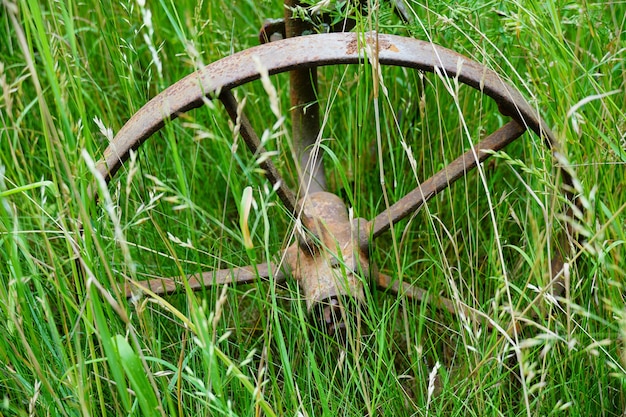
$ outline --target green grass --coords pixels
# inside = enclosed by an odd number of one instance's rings
[[[418,213],[378,239],[370,257],[383,272],[428,290],[432,301],[441,294],[490,318],[498,330],[436,308],[436,302],[422,303],[388,294],[367,283],[361,330],[353,329],[345,348],[311,326],[297,283],[259,283],[127,301],[121,291],[123,282],[267,261],[288,244],[293,224],[218,103],[202,107],[167,125],[123,167],[96,205],[90,198],[92,164],[107,146],[107,129],[114,133],[153,96],[197,68],[256,44],[258,29],[265,18],[283,16],[279,1],[129,2],[41,2],[18,0],[0,4],[0,285],[0,415],[479,415],[622,415],[626,407],[623,339],[626,329],[624,312],[626,172],[626,4],[622,1],[408,1],[413,22],[406,26],[384,5],[372,17],[382,31],[430,40],[466,55],[504,75],[537,108],[563,144],[564,160],[575,172],[584,213],[568,219],[550,151],[530,133],[484,164],[482,178],[476,171],[443,192]],[[437,75],[389,67],[381,74],[389,93],[379,98],[381,143],[377,142],[371,68],[360,66],[320,69],[320,104],[328,120],[324,129],[329,189],[342,197],[357,216],[371,218],[385,209],[384,191],[393,203],[475,142],[504,123],[493,102],[464,86],[451,95]],[[236,90],[256,130],[269,132],[267,147],[281,154],[274,160],[290,185],[295,185],[288,120],[278,123],[262,84],[254,83]],[[550,238],[570,223],[586,238],[583,246],[574,245],[564,297],[555,301],[537,290],[549,286]],[[239,201],[249,185],[255,200],[249,219],[253,248],[246,250],[240,226]],[[287,76],[272,76],[283,116],[288,115]],[[502,332],[515,322],[522,325],[512,337]],[[379,154],[383,160],[385,190],[381,184]],[[364,18],[356,30],[365,30],[371,20]]]

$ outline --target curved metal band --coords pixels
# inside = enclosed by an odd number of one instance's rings
[[[496,100],[502,114],[508,115],[543,138],[554,151],[557,144],[556,138],[535,111],[516,89],[509,85],[496,73],[460,54],[434,44],[410,38],[381,34],[332,33],[291,38],[254,47],[212,63],[177,82],[152,99],[134,115],[121,129],[104,153],[104,159],[98,163],[98,169],[108,182],[129,156],[130,150],[135,149],[163,126],[166,120],[174,119],[180,114],[203,105],[205,97],[214,98],[221,92],[260,78],[259,66],[264,67],[271,75],[295,69],[338,64],[354,64],[363,62],[365,58],[364,47],[378,45],[380,64],[408,67],[430,72],[437,68],[445,77],[455,78]]]

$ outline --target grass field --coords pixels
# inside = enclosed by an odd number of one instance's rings
[[[156,297],[145,294],[127,301],[122,284],[158,276],[174,276],[269,261],[292,242],[294,223],[259,169],[259,155],[250,155],[221,105],[211,102],[169,123],[132,156],[95,203],[89,191],[95,182],[93,166],[117,131],[148,99],[202,66],[257,44],[259,29],[266,18],[283,17],[281,1],[58,1],[4,0],[0,6],[0,398],[0,416],[142,415],[258,415],[315,416],[321,415],[616,416],[626,411],[625,294],[626,245],[626,1],[407,0],[411,23],[403,23],[386,3],[373,5],[355,28],[411,36],[450,48],[502,74],[538,110],[564,146],[557,162],[539,138],[528,133],[378,239],[369,256],[382,272],[454,302],[456,313],[382,291],[366,280],[366,304],[360,313],[362,326],[351,329],[345,346],[311,326],[298,284],[277,285],[273,280]],[[325,121],[322,133],[329,189],[343,198],[356,217],[372,218],[385,208],[384,193],[392,203],[506,121],[493,102],[467,87],[444,82],[438,75],[387,67],[376,81],[368,65],[320,68],[320,105]],[[275,99],[259,81],[235,90],[235,95],[246,102],[245,110],[290,186],[296,186],[290,129],[287,75],[271,76]],[[555,239],[569,226],[583,238],[560,248],[568,253],[563,296],[551,297],[549,268]],[[560,164],[575,172],[575,189],[584,210],[569,213],[556,166]],[[245,249],[239,210],[245,187],[252,187],[254,201],[249,220],[252,248]],[[469,307],[488,320],[474,320],[463,314]],[[328,4],[333,13],[355,12]],[[374,101],[374,85],[386,86]]]

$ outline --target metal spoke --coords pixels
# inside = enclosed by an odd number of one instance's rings
[[[271,274],[278,284],[285,281],[285,274],[274,265],[270,263],[264,263],[253,266],[236,267],[228,269],[223,269],[205,272],[198,274],[192,274],[182,277],[155,278],[150,280],[142,281],[132,281],[125,285],[125,291],[127,298],[131,298],[138,290],[146,289],[159,295],[171,294],[184,287],[184,283],[186,280],[191,290],[198,290],[216,285],[221,285],[233,283],[245,284],[253,282],[258,278],[269,279]]]
[[[391,292],[397,296],[404,296],[421,303],[428,302],[437,308],[456,316],[459,310],[470,320],[480,325],[486,325],[488,329],[493,330],[495,326],[490,320],[479,320],[479,316],[477,311],[469,306],[456,303],[456,308],[454,300],[438,295],[430,293],[426,290],[406,282],[402,282],[392,279],[392,277],[379,272],[376,284],[378,287]]]
[[[439,171],[389,208],[378,215],[368,225],[370,232],[374,238],[378,237],[392,226],[415,211],[434,196],[448,187],[457,180],[465,175],[479,164],[490,157],[491,153],[484,151],[498,151],[521,136],[527,130],[516,121],[511,121],[479,143],[472,149],[456,159],[443,169]]]
[[[388,290],[397,295],[404,295],[412,299],[422,302],[427,301],[428,291],[405,282],[401,282],[397,279],[395,280],[390,276],[379,272],[376,283],[378,287]],[[454,302],[448,298],[436,296],[435,305],[452,314],[456,313]]]
[[[239,116],[237,113],[238,103],[230,90],[226,90],[221,93],[219,97],[226,109],[234,124],[240,116],[240,132],[250,151],[255,155],[260,155],[266,152],[262,146],[258,136],[252,127],[249,121],[243,112]],[[296,199],[294,193],[287,185],[278,172],[270,157],[266,158],[260,165],[263,170],[265,170],[265,174],[272,184],[277,185],[277,194],[289,212],[296,216]]]

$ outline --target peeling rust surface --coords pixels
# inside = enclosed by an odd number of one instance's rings
[[[380,35],[376,36],[376,33],[367,33],[364,39],[356,38],[349,42],[346,49],[346,53],[350,55],[357,54],[363,49],[365,43],[371,47],[377,47],[378,52],[382,51],[386,51],[399,53],[400,49],[396,45],[390,41],[386,35]]]
[[[334,297],[348,295],[359,300],[364,299],[362,278],[370,275],[368,253],[360,247],[360,237],[365,236],[367,232],[364,227],[366,222],[363,218],[350,221],[345,204],[338,196],[327,192],[317,192],[311,194],[302,202],[307,220],[303,222],[308,233],[301,237],[299,242],[291,246],[285,253],[285,262],[292,276],[301,284],[309,310],[317,304]]]

